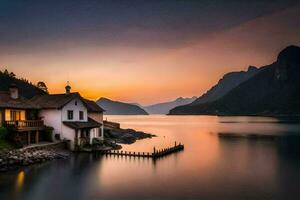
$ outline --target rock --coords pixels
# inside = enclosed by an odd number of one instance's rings
[[[134,143],[137,139],[138,140],[146,138],[150,138],[156,135],[149,134],[141,131],[136,131],[132,129],[123,129],[119,128],[121,129],[114,129],[109,132],[111,133],[105,134],[106,138],[109,138],[117,142],[117,143],[128,144]]]
[[[0,172],[3,172],[8,170],[20,168],[18,167],[22,166],[26,166],[37,163],[44,162],[58,158],[66,158],[69,156],[59,156],[57,150],[58,152],[58,149],[46,147],[47,148],[41,147],[40,148],[24,149],[16,150],[12,150],[4,152],[0,152]],[[57,146],[60,148],[63,146]]]

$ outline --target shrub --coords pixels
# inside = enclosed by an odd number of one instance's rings
[[[103,140],[102,142],[99,138],[94,138],[92,139],[92,143],[93,147],[95,145],[102,145],[103,144]]]
[[[4,127],[0,127],[0,139],[5,140],[3,139],[7,139],[8,134],[8,130]]]
[[[46,141],[52,142],[53,140],[52,136],[53,134],[53,128],[46,128],[42,134],[43,135],[43,139]]]

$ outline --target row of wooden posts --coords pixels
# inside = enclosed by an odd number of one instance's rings
[[[174,153],[178,151],[182,151],[184,149],[184,145],[180,143],[178,145],[175,141],[175,145],[174,146],[162,149],[156,149],[155,146],[152,153],[148,152],[134,152],[126,151],[114,150],[104,151],[103,154],[108,155],[127,156],[137,157],[152,158],[157,158],[165,156],[169,154]]]

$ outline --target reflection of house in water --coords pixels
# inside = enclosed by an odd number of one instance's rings
[[[79,146],[87,143],[91,143],[93,138],[98,138],[103,139],[103,109],[94,102],[83,98],[79,93],[70,93],[71,87],[66,85],[66,93],[62,94],[48,94],[36,96],[29,100],[23,98],[18,95],[18,89],[15,85],[11,85],[10,92],[0,92],[0,101],[1,115],[0,120],[5,126],[9,128],[10,132],[16,134],[25,145],[33,143],[38,143],[43,136],[41,132],[50,131],[49,127],[52,127],[53,139],[65,139],[70,141],[70,147],[73,151]]]

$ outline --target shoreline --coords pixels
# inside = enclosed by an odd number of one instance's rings
[[[298,117],[300,118],[300,115],[296,115],[280,114],[207,114],[209,113],[203,114],[179,114],[181,113],[175,114],[171,114],[169,113],[165,115],[168,116],[210,116],[227,117],[270,117],[279,118]]]
[[[53,142],[36,144],[18,149],[9,149],[0,151],[0,173],[4,173],[8,171],[16,170],[31,165],[39,164],[58,159],[68,159],[72,153],[68,148],[68,141],[60,141],[58,142]],[[97,144],[89,148],[83,148],[77,152],[92,152],[101,151],[118,150],[122,149],[122,144],[133,144],[138,140],[155,137],[157,136],[155,135],[132,129],[123,129],[119,127],[115,128],[111,128],[109,132],[105,134],[105,139],[100,146],[97,147]]]
[[[67,141],[63,141],[54,143],[56,142],[42,144],[38,145],[28,146],[20,149],[6,150],[0,152],[0,173],[4,173],[8,171],[16,170],[31,165],[42,163],[53,160],[58,159],[68,159],[71,153],[67,148]]]

